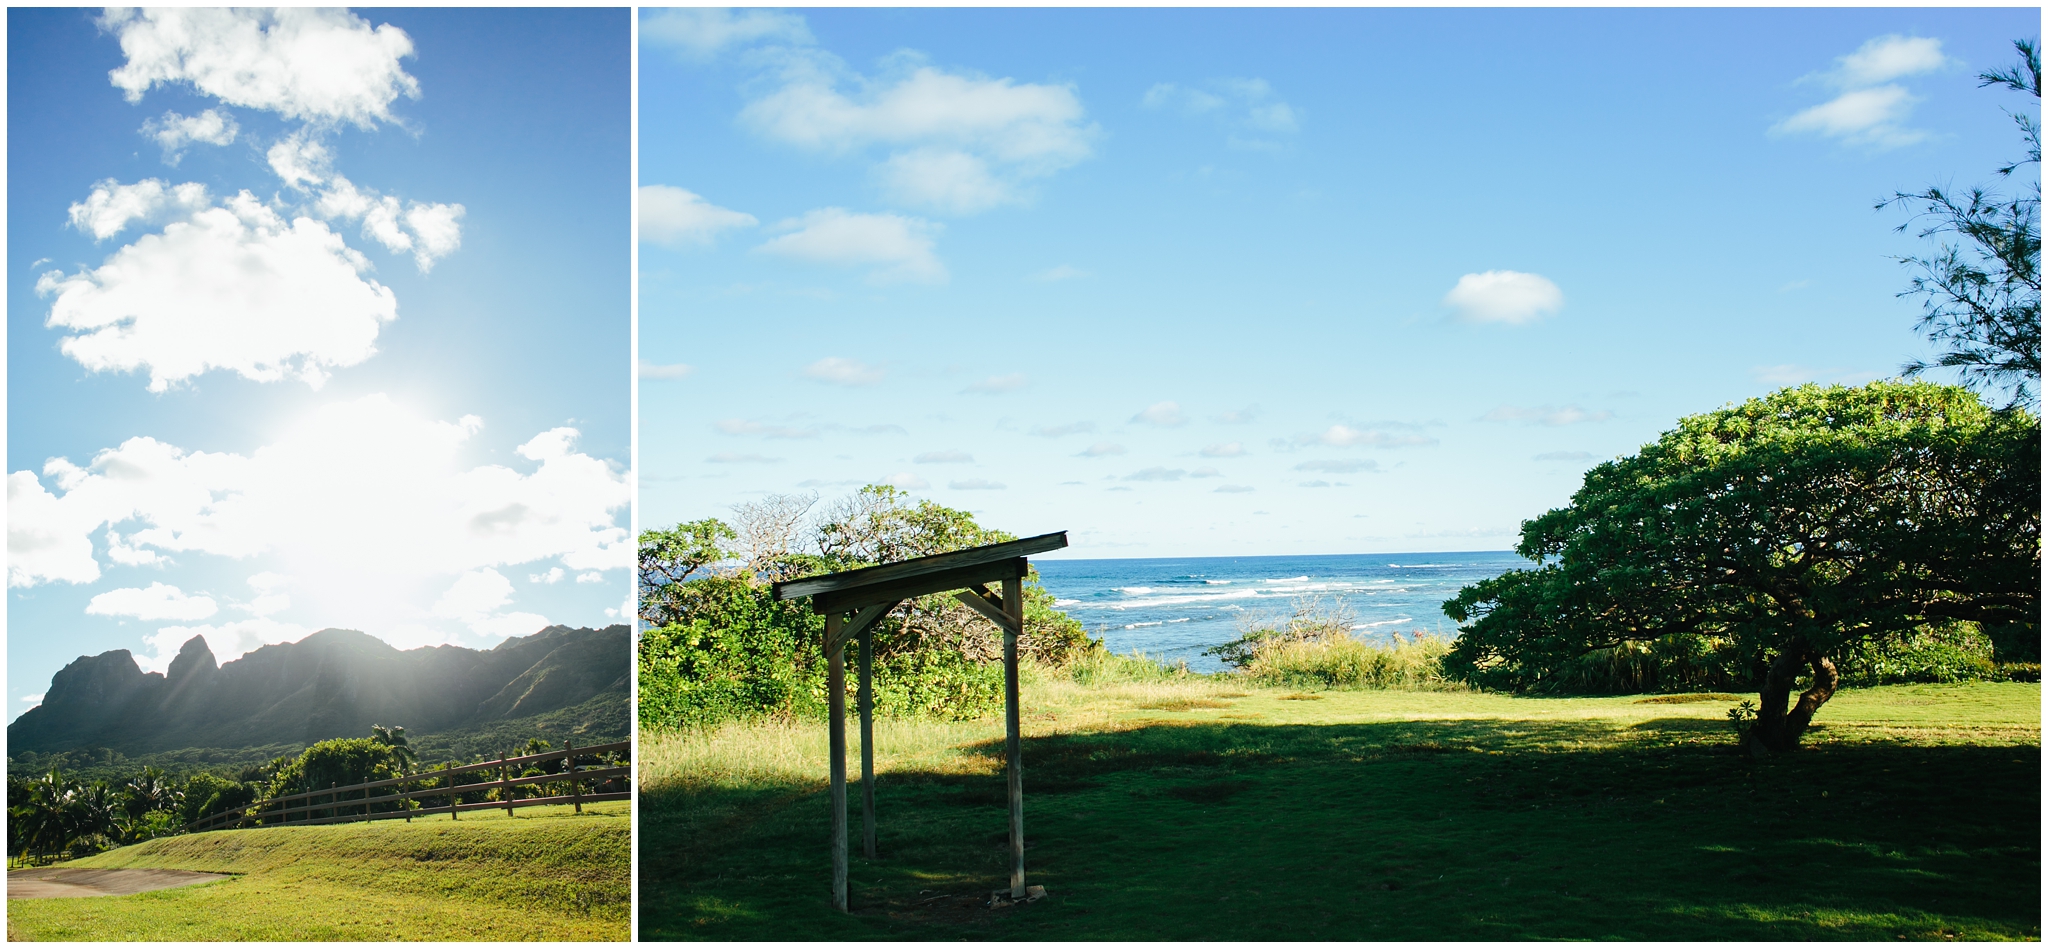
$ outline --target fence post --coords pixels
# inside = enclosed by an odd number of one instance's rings
[[[576,770],[573,742],[565,740],[565,769],[569,777],[570,793],[576,814],[581,814],[580,785],[575,776]]]
[[[510,782],[511,778],[509,764],[502,763],[505,759],[501,759],[501,793],[508,817],[513,816],[513,803],[512,799],[513,789]]]
[[[444,764],[443,777],[444,787],[448,792],[447,796],[449,803],[451,820],[459,820],[458,798],[454,791],[454,786],[452,780],[452,764]]]

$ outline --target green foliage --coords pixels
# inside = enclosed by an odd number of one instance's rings
[[[793,547],[798,518],[812,506],[810,498],[773,497],[739,509],[743,527],[736,531],[711,518],[643,535],[642,552],[668,558],[678,536],[693,538],[692,555],[704,563],[732,557],[712,541],[733,538],[747,553],[743,566],[720,574],[699,566],[694,576],[643,559],[642,576],[689,576],[643,589],[641,614],[664,621],[642,631],[638,650],[639,722],[646,728],[696,727],[758,717],[817,718],[827,709],[824,621],[806,602],[775,601],[767,581],[845,570],[1015,539],[1009,534],[980,527],[967,512],[919,500],[889,486],[869,485],[818,514],[806,548]],[[1002,699],[1001,640],[992,625],[948,595],[911,599],[871,626],[876,710],[885,715],[972,719],[1000,707]],[[1025,580],[1025,631],[1018,644],[1021,657],[1043,664],[1061,664],[1100,648],[1079,623],[1059,611],[1034,575]],[[847,645],[849,695],[853,694],[859,643]]]
[[[1409,640],[1395,634],[1392,642],[1383,645],[1364,642],[1350,635],[1355,619],[1348,611],[1313,596],[1296,600],[1288,616],[1276,618],[1252,618],[1244,622],[1239,638],[1204,651],[1240,671],[1250,681],[1267,685],[1313,689],[1346,688],[1441,688],[1451,684],[1442,673],[1442,659],[1450,644],[1418,632]]]
[[[1272,638],[1262,642],[1242,668],[1245,678],[1262,685],[1316,690],[1338,688],[1393,689],[1434,689],[1462,687],[1443,676],[1441,661],[1451,646],[1447,641],[1418,633],[1414,638],[1382,645],[1361,641],[1344,632],[1317,639]]]
[[[1758,737],[1776,749],[1788,748],[1838,683],[1838,662],[1955,620],[2039,627],[2039,419],[2023,411],[1991,412],[1967,389],[1921,383],[1879,382],[1859,388],[1802,386],[1686,420],[1636,455],[1593,468],[1570,505],[1524,523],[1518,551],[1539,565],[1468,586],[1444,610],[1463,625],[1446,671],[1483,687],[1543,691],[1583,687],[1586,658],[1596,650],[1635,649],[1645,669],[1634,676],[1649,687],[1720,687],[1745,668],[1762,681]],[[1785,709],[1793,681],[1810,669],[1812,678],[1797,708]]]
[[[2010,197],[1978,187],[1960,195],[1935,186],[1916,193],[1897,193],[1877,206],[1900,204],[1916,209],[1915,217],[1899,227],[1902,232],[1916,221],[1926,221],[1919,237],[1944,237],[1938,251],[1927,257],[1905,256],[1897,260],[1920,271],[1903,296],[1923,296],[1926,310],[1919,326],[1935,344],[1948,348],[1931,364],[1916,359],[1904,368],[1910,376],[1938,366],[1956,369],[1967,383],[2011,389],[2013,405],[2038,405],[2041,329],[2039,260],[2040,146],[2038,119],[2024,111],[2012,114],[2026,148],[2026,156],[1997,170],[2003,178],[2032,164],[2037,172],[2023,177],[2031,189]],[[2023,40],[2014,43],[2021,61],[2014,67],[1979,74],[1980,86],[2000,86],[2034,96],[2036,108],[2041,94],[2039,54],[2034,43]],[[1962,245],[1947,242],[1947,234],[1962,238]]]
[[[672,529],[643,531],[640,536],[638,558],[639,567],[640,619],[648,625],[665,625],[675,621],[677,612],[668,595],[679,585],[730,556],[724,544],[737,536],[731,528],[714,518],[678,524]]]

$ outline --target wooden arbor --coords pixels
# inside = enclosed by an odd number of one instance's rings
[[[844,645],[854,637],[860,638],[858,696],[862,745],[863,851],[870,860],[876,856],[872,717],[873,706],[871,630],[874,623],[905,599],[953,590],[960,601],[997,624],[1003,631],[1006,706],[1007,766],[1011,856],[1010,897],[1024,899],[1021,742],[1017,645],[1023,629],[1023,579],[1028,571],[1027,555],[1067,547],[1064,531],[1012,541],[774,584],[774,597],[784,601],[810,596],[813,610],[826,618],[825,642],[829,715],[831,838],[834,907],[849,910],[848,826],[846,788]],[[1000,597],[983,584],[1002,580]]]

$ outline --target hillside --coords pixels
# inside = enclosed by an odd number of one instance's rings
[[[372,724],[401,725],[414,735],[495,733],[494,726],[524,720],[542,720],[573,735],[581,722],[609,717],[595,711],[579,716],[567,710],[607,708],[603,695],[625,708],[631,664],[628,627],[616,625],[600,629],[555,626],[483,651],[448,645],[401,650],[359,631],[327,628],[295,643],[268,645],[224,665],[218,664],[202,636],[188,640],[165,674],[142,672],[127,649],[76,659],[54,676],[42,704],[20,716],[7,730],[10,755],[103,747],[130,758],[182,749],[299,746],[323,739],[367,734]]]
[[[9,938],[37,940],[522,940],[625,941],[630,893],[630,807],[624,802],[588,805],[581,816],[564,807],[521,810],[515,818],[484,810],[463,817],[306,827],[262,828],[161,838],[66,864],[74,867],[183,869],[237,874],[221,882],[114,898],[9,900]]]

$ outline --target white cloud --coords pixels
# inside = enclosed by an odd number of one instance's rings
[[[194,143],[224,146],[233,143],[240,129],[233,116],[214,109],[208,109],[195,116],[184,116],[174,111],[167,111],[161,118],[147,120],[141,129],[142,133],[156,141],[163,150],[163,162],[175,167],[179,162],[185,149]]]
[[[291,425],[278,439],[246,455],[192,451],[140,436],[99,453],[83,468],[59,457],[45,464],[43,474],[62,495],[47,490],[32,471],[9,474],[9,585],[26,587],[52,581],[89,582],[100,576],[88,536],[102,525],[136,524],[125,540],[137,548],[241,558],[265,553],[294,578],[294,591],[341,618],[376,611],[362,628],[375,628],[410,608],[398,596],[362,598],[362,589],[400,590],[419,578],[554,558],[571,570],[609,570],[630,562],[631,539],[615,517],[631,500],[627,478],[604,461],[572,451],[575,429],[545,431],[518,447],[521,457],[539,463],[530,474],[497,465],[467,467],[458,460],[463,445],[483,424],[472,415],[452,423],[419,418],[381,395],[323,405]]]
[[[1237,457],[1244,455],[1245,451],[1241,443],[1233,442],[1229,443],[1214,444],[1207,446],[1200,451],[1200,455],[1204,457],[1218,458]]]
[[[1954,62],[1941,53],[1941,40],[1892,34],[1871,39],[1855,52],[1838,58],[1836,68],[1817,77],[1841,91],[1834,99],[1799,112],[1771,127],[1772,134],[1813,133],[1838,139],[1850,144],[1886,149],[1917,143],[1930,137],[1926,131],[1906,127],[1905,123],[1920,98],[1892,80],[1949,67]]]
[[[1087,271],[1065,264],[1061,264],[1031,275],[1031,279],[1040,282],[1055,282],[1086,277],[1091,275]]]
[[[132,223],[159,223],[166,219],[183,218],[211,206],[212,199],[203,183],[185,183],[173,186],[160,179],[145,179],[132,185],[123,185],[110,178],[96,183],[85,201],[69,205],[69,225],[99,241],[114,236]]]
[[[1223,424],[1246,424],[1263,414],[1260,405],[1254,404],[1243,409],[1226,411],[1214,417],[1213,421]]]
[[[288,223],[245,191],[221,206],[200,210],[115,252],[98,268],[67,276],[58,270],[44,273],[35,285],[39,295],[56,295],[46,325],[85,332],[61,340],[60,350],[92,371],[129,371],[148,367],[154,393],[212,369],[228,369],[257,382],[296,377],[317,388],[326,380],[329,368],[356,365],[369,357],[382,324],[396,318],[396,298],[389,289],[360,275],[370,264],[319,221],[302,217]],[[128,212],[112,197],[102,210],[83,214],[95,233]]]
[[[965,393],[996,394],[1011,392],[1024,388],[1029,382],[1024,373],[1012,373],[1003,375],[992,376],[971,384],[961,391]]]
[[[168,620],[188,621],[206,619],[219,611],[216,602],[211,597],[187,595],[177,587],[154,581],[148,588],[119,588],[94,595],[84,611],[91,615],[134,617],[145,621]]]
[[[1121,480],[1150,482],[1161,481],[1177,481],[1187,474],[1187,470],[1176,468],[1169,469],[1163,466],[1156,466],[1147,468],[1126,476]]]
[[[802,17],[794,14],[763,10],[739,10],[695,8],[661,10],[643,15],[640,24],[640,36],[644,42],[669,48],[689,60],[709,60],[724,49],[777,40],[793,44],[808,44],[814,41]]]
[[[1214,493],[1248,493],[1255,490],[1250,486],[1226,484],[1221,485],[1214,489]]]
[[[248,577],[247,582],[251,588],[257,591],[258,595],[248,603],[235,604],[236,608],[258,616],[266,616],[288,609],[291,603],[290,597],[281,591],[288,585],[288,578],[273,572],[266,571]]]
[[[400,96],[419,97],[419,83],[398,62],[414,53],[411,38],[389,23],[376,27],[344,10],[307,8],[261,9],[172,8],[145,10],[111,8],[99,20],[100,27],[115,34],[128,61],[108,75],[130,102],[138,102],[152,86],[183,82],[228,104],[276,112],[286,118],[325,124],[347,122],[367,129],[379,121],[395,121],[388,108]]]
[[[184,643],[194,636],[203,637],[218,663],[230,662],[265,645],[296,641],[313,632],[305,627],[261,617],[213,625],[163,627],[143,639],[148,649],[135,656],[138,665],[146,672],[165,673]]]
[[[893,154],[876,169],[884,190],[893,200],[909,205],[957,215],[972,214],[1017,201],[1020,197],[1011,184],[999,178],[987,158],[954,148],[920,148]]]
[[[1892,34],[1870,39],[1856,51],[1838,59],[1838,68],[1831,78],[1837,85],[1848,88],[1868,86],[1920,73],[1934,71],[1951,65],[1951,60],[1941,52],[1942,41],[1934,38],[1910,37]]]
[[[1295,471],[1317,471],[1338,474],[1378,471],[1378,462],[1371,459],[1344,459],[1342,460],[1312,460],[1303,462],[1294,466]]]
[[[1222,477],[1221,473],[1215,467],[1204,466],[1196,469],[1190,472],[1189,477],[1196,479],[1213,478]]]
[[[813,425],[804,427],[775,425],[747,419],[734,418],[722,420],[714,423],[714,427],[722,433],[732,435],[756,435],[773,439],[800,439],[816,437],[822,431]]]
[[[544,615],[514,611],[501,613],[501,608],[511,601],[513,590],[511,582],[496,570],[486,568],[465,572],[454,581],[432,607],[432,615],[461,622],[480,638],[488,640],[530,634],[551,624]]]
[[[1362,429],[1343,424],[1333,424],[1322,432],[1314,435],[1295,437],[1296,445],[1318,444],[1336,447],[1377,447],[1384,448],[1425,446],[1437,444],[1436,439],[1414,433],[1397,433],[1375,428]]]
[[[1258,78],[1225,78],[1209,82],[1198,88],[1169,83],[1157,83],[1148,89],[1141,101],[1146,108],[1172,110],[1187,116],[1205,116],[1234,131],[1229,140],[1235,146],[1268,151],[1281,150],[1282,144],[1275,139],[1246,136],[1285,135],[1298,131],[1301,112],[1277,96],[1269,82]]]
[[[785,57],[777,88],[743,107],[740,121],[766,137],[817,151],[841,154],[880,145],[892,153],[876,168],[883,188],[897,202],[949,213],[970,213],[1025,200],[1027,185],[1089,158],[1096,127],[1085,123],[1085,110],[1071,85],[1021,83],[917,65],[880,80],[850,74],[834,57],[815,54]],[[915,56],[898,56],[897,63],[914,63]],[[854,90],[841,92],[842,81]]]
[[[410,202],[404,214],[403,223],[413,239],[413,250],[416,265],[423,274],[430,271],[434,262],[458,249],[460,245],[460,220],[467,211],[461,204]]]
[[[1613,412],[1606,410],[1587,410],[1575,405],[1557,407],[1546,405],[1531,407],[1521,407],[1502,405],[1482,416],[1481,421],[1506,422],[1547,426],[1558,426],[1588,422],[1599,422],[1613,418]]]
[[[530,583],[551,584],[557,583],[564,578],[565,572],[561,567],[556,566],[543,573],[529,575],[528,579]]]
[[[949,481],[948,488],[955,490],[1002,490],[1006,488],[1006,484],[979,478],[972,479]]]
[[[1031,434],[1043,437],[1061,437],[1066,435],[1084,433],[1093,433],[1096,429],[1095,423],[1083,421],[1056,425],[1040,426],[1031,430]]]
[[[925,464],[968,463],[973,461],[973,457],[970,453],[954,450],[944,450],[920,453],[913,458],[914,463]]]
[[[1111,442],[1098,442],[1091,445],[1078,454],[1082,457],[1101,457],[1126,454],[1126,447],[1120,444]]]
[[[333,155],[315,135],[303,129],[273,145],[265,155],[270,166],[287,187],[299,192],[312,192],[308,210],[324,219],[362,220],[362,236],[378,242],[394,253],[411,253],[421,274],[430,272],[435,262],[460,248],[461,222],[467,211],[463,205],[402,200],[356,184],[332,170]]]
[[[1521,324],[1559,310],[1564,302],[1561,290],[1550,280],[1535,274],[1498,270],[1463,275],[1442,302],[1458,312],[1461,318],[1472,322]]]
[[[575,582],[582,584],[603,583],[605,578],[602,573],[595,571],[580,573],[575,577]]]
[[[355,185],[343,176],[333,175],[326,190],[319,194],[311,209],[328,219],[363,220],[361,235],[378,242],[394,253],[411,253],[420,272],[429,273],[436,261],[460,247],[460,219],[467,213],[464,205],[407,201]],[[304,174],[303,169],[293,168],[291,174]],[[288,173],[280,168],[281,177]]]
[[[786,232],[757,247],[757,251],[809,262],[843,266],[868,266],[868,281],[877,285],[904,282],[937,284],[947,282],[948,273],[935,254],[934,236],[942,227],[937,223],[890,213],[860,214],[833,207],[810,211],[801,218],[782,222],[778,227]]]
[[[1187,419],[1176,402],[1164,401],[1152,405],[1133,416],[1131,421],[1162,427],[1173,427],[1185,424]]]
[[[643,379],[679,379],[687,377],[694,371],[694,367],[688,364],[659,364],[643,359],[638,363],[638,376]]]
[[[802,373],[807,377],[839,386],[858,387],[877,384],[887,375],[884,368],[841,357],[824,357],[806,366]]]
[[[684,243],[709,244],[721,231],[758,225],[758,220],[752,215],[712,205],[696,194],[678,187],[655,184],[638,188],[640,240],[675,247]]]
[[[930,487],[929,482],[913,473],[905,472],[900,472],[884,479],[882,483],[904,490],[922,490]]]
[[[1897,84],[1847,92],[1828,102],[1802,111],[1773,127],[1774,132],[1813,132],[1845,140],[1851,144],[1891,148],[1915,143],[1927,137],[1927,132],[1905,128],[1902,124],[1919,99]]]
[[[44,698],[44,694],[40,693],[36,694],[26,695],[20,697],[20,701],[31,706],[40,704]]]
[[[309,185],[323,184],[332,174],[333,155],[318,138],[304,129],[274,143],[266,152],[267,163],[288,188],[303,190]],[[352,187],[343,182],[347,191],[322,199],[357,208],[355,202],[357,198]],[[360,215],[363,210],[357,209],[352,216]],[[330,211],[327,216],[335,216],[338,211]]]

